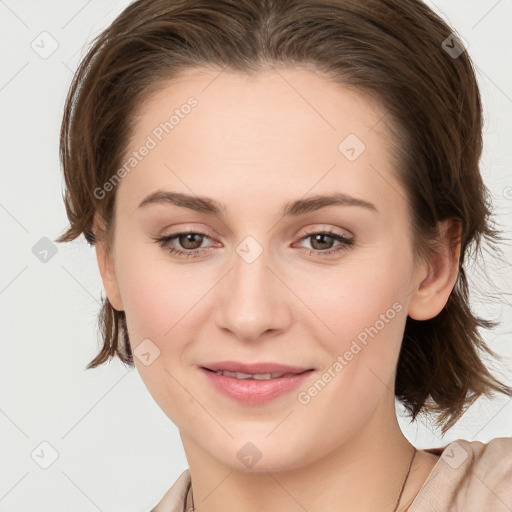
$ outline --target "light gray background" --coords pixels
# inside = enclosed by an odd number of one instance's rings
[[[0,512],[38,511],[42,512],[149,511],[187,466],[177,429],[152,400],[138,374],[116,361],[95,370],[83,370],[98,349],[96,319],[102,287],[94,252],[82,238],[70,244],[57,244],[57,253],[43,264],[31,250],[44,237],[54,240],[68,226],[61,195],[62,180],[58,155],[58,138],[64,100],[72,75],[92,38],[110,23],[129,1],[56,1],[0,0],[0,92],[1,160],[0,215],[3,245],[0,281],[1,330],[0,359]],[[465,40],[476,66],[485,108],[485,147],[481,170],[491,190],[501,226],[512,226],[512,73],[512,1],[439,0],[431,6],[454,26]],[[419,448],[443,445],[458,438],[485,441],[497,437],[512,435],[512,401],[501,395],[494,400],[480,400],[442,440],[427,421],[408,426],[408,420],[400,419],[406,436]],[[478,294],[474,299],[478,312],[499,316],[504,323],[495,333],[485,333],[485,338],[494,350],[506,357],[500,376],[511,383],[511,306],[485,304]],[[510,290],[510,269],[490,261],[487,270],[499,288]],[[50,51],[53,38],[59,46],[50,56],[41,56],[31,47],[39,44],[39,52]],[[59,456],[47,470],[39,466],[50,463],[53,449]],[[473,278],[479,287],[482,276],[474,272]],[[505,248],[508,263],[512,260],[510,248]]]

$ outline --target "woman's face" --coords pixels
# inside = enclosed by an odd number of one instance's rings
[[[116,223],[109,277],[103,276],[109,298],[116,309],[125,310],[135,364],[154,399],[179,429],[185,446],[237,469],[282,470],[306,464],[346,443],[363,431],[393,424],[395,368],[412,295],[422,278],[413,265],[407,202],[402,186],[396,181],[391,151],[392,137],[381,109],[364,96],[330,82],[308,69],[265,70],[250,78],[233,72],[189,71],[150,97],[138,112],[121,182],[116,186]],[[239,380],[202,369],[224,361],[287,365],[307,370],[301,377]],[[160,243],[156,240],[182,233],[204,234],[177,237]],[[188,196],[173,202],[170,193]],[[227,385],[224,393],[214,383]]]

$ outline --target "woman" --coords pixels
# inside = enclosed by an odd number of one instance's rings
[[[382,511],[511,510],[512,438],[497,438],[486,444],[460,440],[438,449],[418,450],[405,438],[396,420],[395,397],[403,403],[415,419],[419,413],[434,415],[444,434],[479,396],[500,392],[512,397],[512,389],[492,376],[480,358],[482,348],[492,354],[477,330],[492,324],[474,315],[469,306],[465,267],[470,249],[478,247],[482,237],[498,240],[499,233],[490,227],[490,207],[477,164],[482,150],[481,102],[473,68],[462,41],[423,2],[407,0],[221,0],[137,0],[100,35],[78,69],[67,100],[61,135],[61,153],[66,183],[66,206],[71,226],[58,240],[69,241],[83,234],[95,247],[106,296],[100,318],[105,344],[89,369],[116,357],[136,367],[152,396],[179,429],[189,467],[154,508],[157,512],[195,509],[206,512],[237,510]]]

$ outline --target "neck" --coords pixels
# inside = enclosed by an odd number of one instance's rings
[[[192,480],[194,507],[201,512],[226,512],[243,510],[247,512],[258,512],[263,509],[284,512],[315,510],[326,512],[345,510],[361,512],[392,512],[395,508],[415,449],[402,434],[397,421],[393,400],[392,415],[382,415],[383,403],[361,430],[334,450],[306,465],[298,465],[292,469],[281,471],[269,468],[250,471],[241,471],[223,464],[213,458],[189,438],[181,434]],[[406,484],[397,511],[405,511],[414,495],[414,489],[408,489]]]

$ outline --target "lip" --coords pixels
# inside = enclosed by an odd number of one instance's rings
[[[245,363],[234,361],[222,361],[220,362],[215,362],[202,364],[201,367],[214,371],[223,370],[235,372],[254,374],[277,373],[291,373],[298,374],[314,368],[292,366],[269,362],[253,363]]]
[[[216,366],[215,370],[239,371],[243,373],[287,373],[288,375],[268,380],[240,379],[215,373],[214,368],[199,367],[200,372],[206,377],[213,388],[225,396],[240,403],[253,406],[266,404],[292,391],[309,379],[314,370],[268,363],[256,364],[242,364],[233,362],[228,369],[225,363],[215,363],[207,366]]]

